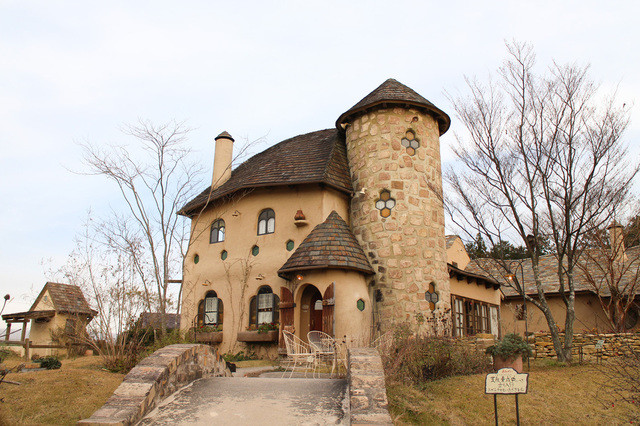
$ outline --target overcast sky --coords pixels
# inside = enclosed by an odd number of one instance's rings
[[[254,153],[291,136],[334,126],[336,118],[389,77],[398,79],[453,116],[445,93],[464,89],[464,75],[485,79],[505,58],[504,41],[514,39],[533,43],[541,66],[556,61],[591,65],[591,76],[607,90],[618,88],[620,103],[634,104],[640,92],[638,2],[566,1],[443,2],[409,1],[166,2],[0,1],[0,296],[9,292],[13,298],[4,313],[28,309],[34,295],[45,283],[42,261],[50,258],[53,265],[63,264],[89,207],[100,216],[118,204],[117,192],[101,178],[73,174],[68,170],[81,170],[79,141],[106,145],[124,140],[119,128],[142,117],[158,123],[184,119],[193,130],[188,140],[210,174],[213,157],[213,138],[225,129],[239,140],[253,140],[265,136],[265,143],[254,148]],[[632,124],[625,138],[637,146],[640,135],[639,105],[632,109]],[[444,163],[451,160],[450,149],[458,123],[452,116],[452,130],[441,138]]]

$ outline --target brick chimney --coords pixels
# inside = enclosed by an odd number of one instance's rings
[[[233,152],[233,144],[234,140],[228,132],[224,131],[215,138],[215,147],[214,160],[212,184],[212,189],[219,187],[229,179],[231,175],[231,167]]]
[[[625,246],[624,243],[623,226],[615,220],[608,227],[609,237],[612,254],[613,259],[617,261],[622,261],[626,260]]]

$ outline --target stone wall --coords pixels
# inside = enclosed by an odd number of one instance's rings
[[[137,423],[145,414],[152,410],[165,398],[180,388],[199,378],[209,376],[231,376],[225,362],[211,346],[195,344],[176,344],[162,348],[143,360],[126,375],[122,383],[104,405],[89,418],[78,422],[81,425],[129,425]]]
[[[389,425],[393,424],[387,408],[388,404],[387,400],[385,380],[381,358],[376,348],[353,348],[348,350],[348,360],[350,403],[350,421],[352,425],[379,424]]]
[[[604,340],[602,351],[602,358],[605,359],[623,354],[631,348],[636,351],[640,351],[640,333],[622,333],[618,334],[610,333],[602,333],[598,334],[574,334],[574,340],[572,352],[574,361],[579,361],[580,352],[582,349],[583,360],[589,362],[597,360],[596,353],[596,343],[600,340]],[[534,351],[534,358],[555,358],[556,354],[553,345],[550,333],[545,332],[541,333],[535,333],[527,338]],[[561,333],[561,340],[564,340],[564,333]]]
[[[417,327],[416,314],[431,313],[432,307],[425,297],[431,283],[435,283],[435,291],[440,298],[436,306],[436,317],[445,321],[437,323],[440,329],[449,330],[450,315],[442,315],[450,310],[450,297],[445,248],[439,133],[438,124],[432,116],[411,108],[382,108],[355,117],[346,130],[347,152],[355,194],[351,203],[351,227],[376,272],[375,289],[380,291],[377,322],[385,329],[394,323],[407,321]],[[434,321],[426,321],[422,327],[427,329]],[[408,147],[407,137],[415,144]],[[433,333],[441,330],[426,330]]]

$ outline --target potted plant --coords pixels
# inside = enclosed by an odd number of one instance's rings
[[[237,340],[241,342],[251,342],[255,343],[262,342],[274,342],[278,340],[279,323],[275,322],[270,323],[264,323],[257,325],[251,325],[247,327],[247,331],[242,332],[238,332]]]
[[[195,338],[196,342],[211,343],[218,343],[222,342],[222,337],[223,337],[221,324],[214,325],[204,325],[196,328],[195,333]]]
[[[493,355],[493,364],[496,371],[502,368],[511,367],[521,374],[523,367],[523,359],[526,360],[532,353],[530,346],[519,335],[512,333],[508,334],[501,340],[486,349],[486,353]]]

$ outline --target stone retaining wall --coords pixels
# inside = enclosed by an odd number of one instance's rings
[[[350,420],[352,425],[374,424],[379,425],[392,425],[393,423],[388,412],[385,379],[381,358],[376,348],[353,348],[348,350],[348,360],[350,403]]]
[[[596,351],[595,347],[598,340],[604,340],[604,344],[602,350],[602,358],[605,359],[623,354],[631,348],[636,351],[640,351],[640,333],[622,333],[618,334],[610,333],[602,333],[598,334],[574,334],[574,340],[572,352],[574,361],[579,361],[580,350],[582,350],[584,361],[596,361]],[[539,358],[555,358],[556,354],[553,345],[550,333],[546,332],[535,333],[527,339],[534,351],[534,357]],[[564,340],[564,333],[561,333],[561,340]]]
[[[209,376],[232,376],[225,363],[216,350],[209,346],[197,344],[176,344],[162,348],[143,360],[126,375],[122,383],[104,405],[89,418],[78,422],[79,425],[129,425],[134,424],[155,407],[165,398],[180,388],[199,378]]]

